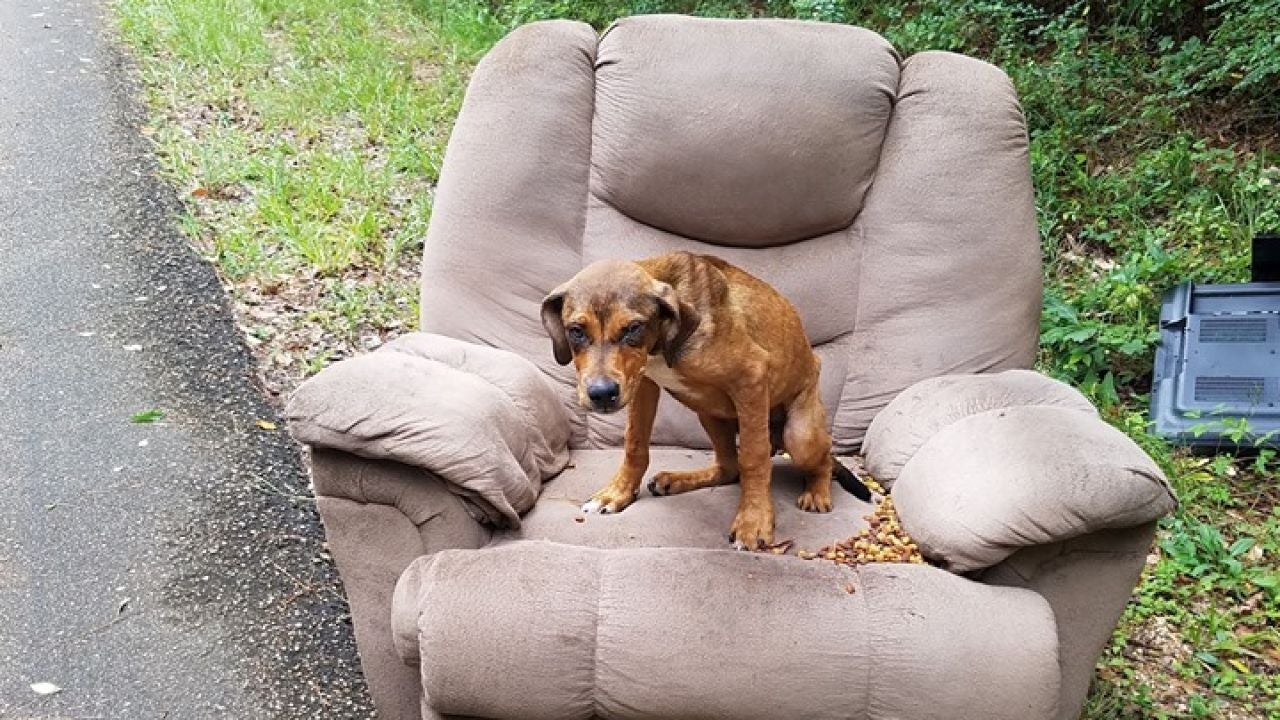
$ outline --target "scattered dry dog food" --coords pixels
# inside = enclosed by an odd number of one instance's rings
[[[802,559],[823,559],[848,566],[878,562],[889,563],[912,563],[919,564],[925,562],[918,547],[902,528],[891,498],[886,496],[876,506],[872,514],[865,517],[870,525],[855,535],[814,552],[799,550],[796,555]],[[877,494],[884,495],[883,488],[869,476],[863,476],[862,480],[867,487]]]

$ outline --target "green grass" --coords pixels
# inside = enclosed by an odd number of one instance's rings
[[[1085,389],[1110,421],[1130,434],[1166,469],[1184,503],[1161,527],[1155,556],[1101,665],[1085,716],[1093,720],[1149,717],[1280,718],[1280,523],[1275,456],[1191,458],[1148,435],[1145,415],[1160,293],[1181,280],[1238,282],[1247,276],[1249,238],[1257,231],[1280,229],[1280,45],[1273,30],[1280,0],[1126,0],[1096,4],[994,0],[601,0],[116,0],[123,36],[135,47],[154,118],[149,128],[168,176],[188,198],[184,228],[252,309],[280,294],[293,317],[293,326],[252,325],[250,339],[283,354],[310,328],[321,328],[294,370],[311,373],[373,331],[392,334],[417,323],[415,269],[445,142],[473,63],[509,28],[525,20],[570,16],[601,26],[617,15],[667,10],[719,16],[773,15],[862,24],[882,32],[902,50],[949,49],[989,59],[1011,74],[1028,118],[1046,277],[1040,369]]]
[[[299,0],[120,0],[116,5],[123,37],[136,49],[154,120],[147,130],[157,146],[166,174],[187,198],[188,212],[182,226],[231,283],[287,285],[296,277],[318,287],[317,316],[342,320],[331,327],[350,342],[360,322],[351,322],[351,282],[377,285],[376,296],[394,295],[387,304],[370,308],[375,326],[390,312],[402,326],[416,323],[416,285],[406,279],[418,259],[430,209],[431,193],[453,118],[474,61],[506,30],[484,12],[449,12],[444,23],[429,3]]]

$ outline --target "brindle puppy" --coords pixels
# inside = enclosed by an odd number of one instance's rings
[[[795,308],[771,286],[717,257],[679,252],[636,261],[600,261],[589,266],[544,298],[541,319],[553,342],[555,358],[562,366],[572,361],[577,369],[579,402],[588,409],[607,414],[629,406],[623,463],[613,478],[582,507],[585,512],[618,513],[634,500],[649,462],[650,437],[661,387],[696,413],[715,450],[715,464],[702,470],[657,473],[648,485],[653,495],[669,495],[740,480],[741,498],[730,536],[738,548],[754,549],[773,541],[774,511],[769,490],[772,454],[783,448],[808,478],[797,505],[808,512],[826,512],[832,510],[831,483],[833,469],[843,487],[865,501],[871,493],[835,459],[818,388],[820,361],[809,344]]]

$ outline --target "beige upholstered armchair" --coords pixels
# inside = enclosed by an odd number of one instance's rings
[[[311,447],[317,500],[350,601],[364,669],[381,718],[775,720],[831,718],[1031,720],[1077,716],[1096,663],[1143,567],[1156,522],[1175,502],[1157,466],[1073,389],[1032,372],[1041,300],[1041,268],[1024,122],[1013,87],[1000,69],[960,55],[929,51],[903,60],[885,40],[866,29],[813,23],[650,16],[622,19],[602,35],[574,22],[535,23],[511,33],[477,68],[450,143],[424,251],[421,330],[366,356],[336,364],[303,385],[288,407],[292,431]],[[902,521],[932,564],[846,567],[793,555],[733,552],[724,535],[738,501],[734,484],[672,497],[642,496],[620,515],[582,517],[577,508],[619,463],[623,417],[587,415],[574,402],[572,370],[556,365],[538,316],[542,296],[592,260],[641,257],[679,248],[719,255],[770,282],[796,304],[823,364],[822,389],[839,455],[863,452],[867,469],[891,491]],[[780,458],[775,471],[777,535],[810,550],[856,533],[872,507],[839,492],[832,514],[806,514],[793,506],[798,481]],[[668,397],[660,404],[650,471],[706,465],[709,445],[693,415]]]

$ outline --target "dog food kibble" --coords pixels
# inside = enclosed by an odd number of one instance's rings
[[[871,514],[865,517],[869,526],[855,535],[822,548],[815,552],[798,550],[797,557],[808,560],[820,558],[848,566],[878,562],[887,563],[912,563],[919,564],[925,562],[918,547],[902,528],[891,497],[884,497]],[[884,495],[884,489],[869,476],[862,476],[863,483],[876,494]]]

